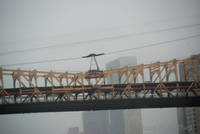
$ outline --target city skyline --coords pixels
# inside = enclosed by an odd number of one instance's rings
[[[15,1],[7,0],[2,0],[0,3],[0,60],[0,65],[39,61],[66,58],[82,57],[91,53],[104,53],[126,49],[142,47],[160,42],[178,39],[198,34],[200,33],[200,28],[198,25],[194,27],[184,27],[190,25],[200,24],[200,1],[192,0],[148,0],[132,0],[119,1],[113,0],[109,1],[105,0],[97,1],[92,0],[76,1],[68,0],[64,1],[48,0],[36,0],[32,1],[22,0]],[[61,134],[66,134],[69,128],[78,127],[80,132],[83,132],[82,112],[53,112],[51,113],[36,113],[24,114],[0,115],[0,129],[2,134],[33,134],[37,133],[50,134],[60,133]],[[137,64],[146,64],[161,61],[167,61],[175,58],[180,59],[185,58],[200,52],[199,42],[200,38],[193,38],[164,44],[163,45],[131,50],[124,52],[97,57],[100,68],[106,70],[106,63],[114,60],[120,57],[133,56],[137,56]],[[49,71],[65,72],[81,71],[86,72],[89,68],[89,59],[79,59],[77,60],[46,62],[32,64],[9,66],[4,66],[4,68],[17,69]],[[151,120],[144,124],[156,125],[151,122],[157,120],[144,115],[143,118]],[[161,109],[145,109],[146,113],[150,111],[149,115],[154,116],[153,110],[158,111]],[[147,131],[155,132],[149,126],[145,125]],[[170,113],[175,119],[175,110],[173,109]],[[170,110],[163,109],[163,116]],[[179,29],[173,29],[175,27],[183,27]],[[174,30],[161,30],[163,29],[172,29]],[[165,124],[160,121],[159,124]],[[176,131],[177,128],[171,128]],[[156,130],[161,129],[156,127]]]

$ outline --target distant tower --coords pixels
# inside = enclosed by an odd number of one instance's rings
[[[133,110],[115,110],[97,111],[87,112],[83,112],[83,125],[84,133],[87,134],[142,134],[142,129],[141,114],[141,110],[137,110],[135,109]],[[126,66],[132,66],[136,65],[137,61],[136,57],[130,56],[132,57],[122,57],[112,61],[106,64],[106,69],[111,69],[120,68]],[[118,77],[114,75],[114,83],[118,84]],[[109,84],[109,79],[108,82]]]
[[[72,127],[74,128],[70,128],[69,127],[68,132],[67,134],[80,134],[79,129],[78,127]]]
[[[178,108],[177,113],[178,120],[179,126],[179,134],[200,134],[200,108]],[[183,65],[180,64],[179,67],[180,81],[184,81],[185,80],[184,76]],[[191,57],[198,58],[200,57],[200,53],[199,55],[195,55]],[[200,75],[200,66],[198,66],[198,75]],[[193,80],[192,76],[191,78],[188,78],[186,79]],[[197,77],[200,78],[200,76]]]
[[[86,111],[82,113],[83,123],[83,130],[84,134],[109,134],[108,131],[109,128],[108,121],[109,123],[108,118],[108,111]]]
[[[141,110],[139,109],[133,109],[131,110],[115,110],[109,111],[109,116],[111,132],[110,134],[142,134],[143,132],[142,123]],[[106,69],[112,69],[121,68],[125,66],[132,66],[137,65],[137,58],[134,56],[128,56],[126,57],[121,57],[106,64]],[[114,83],[117,84],[118,84],[118,75],[114,76]],[[109,80],[108,82],[110,82]]]

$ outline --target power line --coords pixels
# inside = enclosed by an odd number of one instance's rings
[[[40,61],[28,62],[24,62],[20,63],[10,64],[0,65],[2,67],[7,67],[11,66],[24,65],[30,64],[43,63],[53,62],[62,61],[68,61],[80,59],[83,57],[75,57],[73,58],[63,58],[59,59],[45,60]]]
[[[130,49],[125,49],[114,51],[109,52],[105,53],[105,55],[109,55],[119,53],[125,52],[129,51],[134,50],[145,48],[151,47],[158,46],[173,42],[180,41],[193,38],[200,37],[200,34],[196,34],[196,35],[189,36],[177,39],[165,41],[161,42],[155,43],[150,44],[139,47],[129,48]],[[44,63],[51,62],[64,61],[68,61],[73,60],[82,59],[82,55],[81,57],[67,58],[56,59],[48,60],[39,61],[29,62],[18,63],[12,64],[8,64],[0,65],[2,67],[14,66],[19,65],[25,65],[29,64]],[[173,43],[172,45],[174,45]]]
[[[172,40],[166,41],[155,43],[150,44],[142,46],[140,46],[132,48],[125,49],[121,50],[113,51],[105,53],[105,55],[107,55],[119,53],[130,51],[138,49],[146,48],[150,47],[159,46],[169,43],[173,42],[180,41],[192,38],[195,38],[200,36],[200,34],[196,34],[198,35],[194,35],[181,38]],[[173,45],[175,44],[170,44]]]
[[[54,35],[50,35],[42,38],[40,37],[23,37],[23,38],[23,42],[25,38],[26,42],[27,40],[30,41],[38,40],[38,39],[41,41],[45,41],[46,43],[46,41],[50,42],[46,39],[50,38],[50,39],[54,38],[67,37],[71,36],[78,35],[84,32],[85,33],[89,33],[111,31],[118,29],[119,29],[126,27],[135,26],[135,23],[130,23],[132,24],[118,25],[110,27],[107,27],[103,29],[99,29],[85,30],[80,32],[79,30],[79,32],[65,33],[61,33]],[[182,21],[186,19],[188,19],[186,20],[193,18],[199,18],[200,16],[200,14],[192,14],[192,15],[171,17],[166,19],[166,18],[164,19],[154,20],[142,23],[142,25],[149,25],[159,23],[175,21],[180,21],[180,23],[182,19]],[[12,40],[5,42],[6,44],[10,43],[12,44],[18,42],[18,43],[22,42],[21,38],[16,40]],[[43,39],[44,40],[41,40],[39,39]],[[2,42],[0,42],[0,43],[4,43]],[[141,26],[141,23],[140,24]]]
[[[100,38],[92,40],[82,41],[71,43],[57,45],[53,45],[42,47],[33,48],[20,50],[12,51],[2,52],[1,51],[0,56],[7,55],[11,54],[20,53],[31,51],[35,51],[40,50],[51,48],[64,47],[77,45],[91,43],[91,42],[95,42],[105,40],[109,40],[118,38],[122,38],[132,36],[139,36],[147,34],[162,32],[167,31],[176,30],[186,28],[188,28],[200,26],[200,23],[195,23],[197,24],[186,25],[174,27],[164,29],[154,30],[146,32],[135,33],[131,33],[117,36],[108,37]]]

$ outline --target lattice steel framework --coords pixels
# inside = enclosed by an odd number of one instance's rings
[[[0,104],[22,104],[27,103],[50,102],[63,102],[95,100],[123,99],[146,98],[165,98],[193,96],[200,96],[200,74],[199,70],[200,66],[200,58],[195,57],[191,57],[180,61],[174,60],[176,59],[166,62],[158,62],[151,64],[140,65],[120,68],[121,69],[105,70],[104,73],[104,78],[86,79],[83,72],[77,73],[70,73],[37,71],[37,70],[28,71],[24,70],[16,70],[0,68]],[[179,81],[179,68],[180,64],[183,68],[184,72],[184,81]]]

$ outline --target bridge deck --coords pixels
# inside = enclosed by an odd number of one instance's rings
[[[101,88],[96,87],[86,86],[84,88],[80,86],[68,87],[60,87],[62,86],[54,87],[36,87],[39,92],[35,92],[35,88],[25,88],[5,89],[10,96],[5,97],[5,103],[0,105],[0,114],[24,113],[37,112],[45,112],[68,111],[98,110],[119,109],[147,108],[152,108],[175,107],[185,107],[200,106],[200,84],[193,82],[166,82],[164,83],[144,83],[130,84],[129,88],[125,89],[127,86],[127,84],[122,84],[106,85],[99,87]]]
[[[92,100],[82,101],[62,102],[58,102],[40,103],[20,104],[18,104],[0,105],[0,114],[6,114],[23,113],[27,113],[48,112],[52,112],[71,111],[75,111],[104,110],[126,109],[147,108],[156,108],[185,107],[195,107],[200,106],[200,97],[177,97],[175,98],[160,98],[154,99],[156,98],[140,99],[126,99],[106,100]]]
[[[16,113],[31,112],[64,111],[94,110],[115,109],[138,108],[163,107],[172,107],[199,106],[200,88],[200,74],[199,70],[200,64],[200,58],[194,57],[189,58],[177,61],[176,59],[165,62],[157,62],[150,64],[143,64],[135,66],[129,66],[116,69],[106,70],[103,72],[104,76],[100,78],[91,79],[87,79],[83,72],[78,73],[60,72],[29,70],[16,70],[0,68],[0,113]]]

